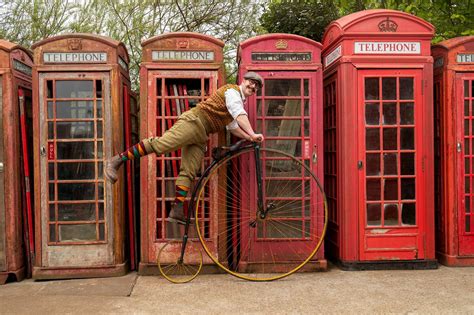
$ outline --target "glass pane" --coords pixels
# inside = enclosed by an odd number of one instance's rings
[[[304,96],[309,96],[309,79],[304,79]]]
[[[54,117],[54,105],[52,101],[48,101],[47,104],[47,109],[48,115],[47,113],[48,119],[53,119]]]
[[[267,79],[264,84],[265,96],[297,96],[301,95],[301,91],[300,87],[301,81],[300,79]]]
[[[264,111],[265,110],[262,114],[264,116],[290,116],[301,117],[301,100],[266,100],[265,105]]]
[[[105,239],[105,224],[101,223],[100,225],[99,223],[99,239],[100,241],[104,241]]]
[[[366,175],[371,176],[376,176],[380,175],[380,156],[377,152],[376,154],[366,154]]]
[[[52,139],[56,138],[54,136],[54,122],[48,122],[48,139]]]
[[[398,170],[397,153],[385,153],[384,156],[384,174],[387,175],[397,175],[398,173],[397,168]]]
[[[49,190],[48,188],[49,194],[49,200],[51,201],[55,200],[55,184],[53,183],[51,183],[47,186],[49,186]]]
[[[62,139],[83,138],[94,138],[94,122],[57,122],[57,139]]]
[[[102,121],[97,121],[97,138],[99,138],[99,139],[103,138],[103,125]]]
[[[288,120],[265,120],[265,134],[268,136],[272,136],[287,137],[285,136],[294,137],[299,137],[301,134],[301,120]]]
[[[398,225],[398,204],[385,204],[384,207],[384,225],[387,226],[393,226]]]
[[[48,80],[46,81],[47,91],[47,98],[53,98],[53,82],[52,80]]]
[[[93,101],[56,101],[56,118],[60,119],[77,118],[75,119],[88,118],[94,118],[93,105]]]
[[[395,128],[384,128],[383,131],[383,149],[386,150],[396,150],[397,148],[397,129]]]
[[[396,103],[384,103],[383,106],[383,124],[386,125],[393,125],[397,124],[397,116]]]
[[[465,168],[464,172],[468,174],[470,173],[470,160],[469,158],[465,158]]]
[[[382,99],[385,100],[394,100],[397,98],[396,95],[396,78],[390,77],[392,78],[382,78]]]
[[[464,151],[465,155],[468,155],[466,156],[470,155],[470,139],[464,139]]]
[[[401,103],[400,106],[400,124],[403,125],[410,125],[414,124],[414,103]]]
[[[54,163],[49,163],[48,167],[49,171],[49,180],[54,180],[55,178],[55,174]]]
[[[469,100],[465,100],[464,103],[464,116],[470,116],[470,111]]]
[[[98,204],[99,211],[99,215],[98,219],[100,220],[104,220],[104,203],[100,202]]]
[[[379,100],[379,79],[377,78],[365,78],[365,99],[368,100]]]
[[[469,97],[469,82],[470,81],[466,80],[464,82],[464,97]]]
[[[401,158],[401,175],[414,175],[415,173],[415,153],[402,153],[400,154]]]
[[[58,200],[96,200],[95,189],[95,183],[58,183]]]
[[[385,179],[384,182],[384,199],[387,200],[398,200],[398,179]]]
[[[75,224],[73,225],[59,225],[59,242],[68,242],[89,241],[96,241],[96,224]]]
[[[468,176],[466,177],[465,178],[465,193],[470,193],[470,177]]]
[[[380,180],[378,179],[367,179],[366,187],[367,191],[367,200],[380,200],[381,198],[380,190],[381,188]]]
[[[402,224],[407,225],[416,225],[416,204],[414,203],[404,203],[400,206],[402,206]]]
[[[469,136],[470,129],[469,126],[469,119],[465,119],[464,122],[464,134],[465,136]]]
[[[102,80],[96,80],[96,98],[102,98]]]
[[[55,208],[55,204],[50,204],[49,207],[49,221],[56,221],[56,215]]]
[[[100,162],[98,164],[98,174],[97,174],[99,179],[103,178],[103,164],[104,163]]]
[[[267,148],[271,148],[280,150],[297,157],[301,157],[301,145],[300,140],[266,140],[265,143]]]
[[[88,203],[86,204],[58,204],[58,221],[94,221],[96,218],[96,207],[95,203]]]
[[[56,81],[56,98],[93,98],[93,81],[66,80],[64,81]]]
[[[96,103],[97,109],[96,107],[97,113],[97,118],[102,118],[102,102],[101,100],[97,100]]]
[[[401,128],[400,131],[400,146],[402,150],[404,149],[413,150],[415,147],[414,141],[415,143],[414,134],[414,128]]]
[[[78,180],[91,179],[95,179],[95,163],[91,162],[81,162],[77,163],[57,163],[58,171],[58,180]]]
[[[401,181],[401,199],[406,200],[410,200],[415,199],[415,179],[413,178],[402,178]]]
[[[414,97],[413,90],[414,92],[413,85],[413,78],[400,78],[400,99],[404,100],[408,99],[410,100],[414,99]]]
[[[378,204],[367,204],[367,225],[373,226],[376,225],[381,225],[381,212],[380,208],[381,204],[377,203]]]
[[[466,215],[465,218],[465,231],[466,233],[471,232],[470,216]]]
[[[303,236],[302,225],[302,221],[286,221],[279,221],[271,222],[270,220],[269,224],[266,224],[266,233],[265,237],[278,238],[302,238]]]
[[[50,224],[49,227],[49,241],[52,242],[57,242],[56,235],[55,225],[54,224]]]
[[[72,159],[94,159],[94,142],[57,142],[57,160],[65,159],[63,160]]]
[[[380,148],[380,141],[379,130],[381,129],[375,128],[366,128],[366,150],[379,150]]]
[[[366,125],[379,125],[379,117],[380,115],[379,110],[379,106],[380,105],[376,104],[367,103],[365,109],[365,115]]]
[[[310,103],[309,100],[304,100],[304,114],[305,116],[309,116]]]

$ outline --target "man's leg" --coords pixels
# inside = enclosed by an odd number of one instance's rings
[[[148,140],[143,140],[129,148],[125,151],[114,156],[108,160],[105,170],[105,174],[107,179],[114,183],[117,181],[118,176],[117,172],[120,167],[125,161],[132,160],[136,159],[153,152],[152,148],[148,145],[146,146],[144,142]]]
[[[176,197],[172,209],[169,214],[167,221],[172,222],[176,222],[181,224],[185,224],[186,218],[184,214],[184,201],[190,189],[192,182],[199,172],[204,155],[205,149],[205,143],[198,144],[194,144],[185,146],[182,149],[182,156],[180,172],[176,181]]]

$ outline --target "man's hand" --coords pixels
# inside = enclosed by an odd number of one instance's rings
[[[250,141],[255,142],[263,142],[264,140],[264,136],[261,134],[252,134],[254,135],[250,135]]]

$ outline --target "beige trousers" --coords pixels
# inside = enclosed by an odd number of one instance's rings
[[[182,156],[180,170],[178,177],[175,184],[190,187],[193,181],[200,169],[206,148],[207,137],[206,129],[194,110],[191,110],[184,113],[180,116],[175,124],[160,137],[153,137],[143,140],[147,152],[154,152],[159,155],[174,151],[181,148]]]

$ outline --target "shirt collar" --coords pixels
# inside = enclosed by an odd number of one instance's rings
[[[242,91],[241,87],[239,87],[239,91],[243,102],[245,102],[246,99],[245,96]]]

